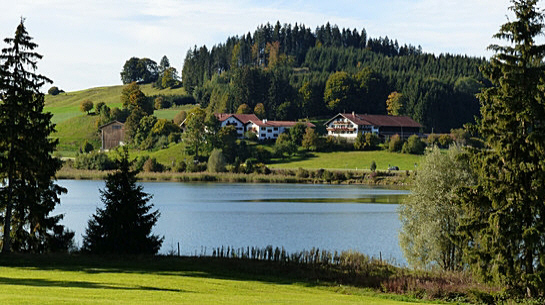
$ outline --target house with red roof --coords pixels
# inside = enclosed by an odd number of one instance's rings
[[[351,114],[345,113],[340,113],[325,123],[327,132],[329,136],[343,137],[349,139],[355,139],[359,133],[372,133],[377,134],[380,138],[385,138],[393,135],[398,134],[405,139],[414,134],[420,134],[420,131],[423,126],[409,117],[405,116],[374,115],[360,114],[355,114],[353,111]]]
[[[287,131],[298,123],[302,123],[309,127],[314,129],[315,125],[309,122],[283,121],[275,121],[261,120],[254,114],[239,114],[218,113],[214,114],[220,123],[220,127],[234,126],[237,132],[239,138],[243,138],[245,133],[248,131],[252,131],[256,134],[258,139],[262,141],[271,139],[274,140],[281,134]],[[183,133],[185,130],[185,120],[180,125]]]

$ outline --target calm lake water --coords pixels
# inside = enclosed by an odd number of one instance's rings
[[[400,224],[396,210],[400,199],[409,192],[405,191],[347,185],[256,184],[186,183],[144,182],[144,191],[153,195],[152,204],[162,213],[154,229],[154,233],[165,237],[160,253],[176,249],[179,242],[182,255],[199,255],[204,252],[211,254],[213,248],[224,246],[239,247],[265,247],[269,245],[283,247],[289,252],[308,250],[314,247],[331,251],[356,250],[378,258],[381,253],[384,259],[390,259],[399,264],[406,264],[397,241]],[[61,196],[61,205],[56,208],[55,213],[64,213],[65,217],[62,223],[75,232],[77,241],[80,246],[88,220],[98,207],[102,207],[99,190],[105,187],[104,181],[73,180],[62,180],[57,182],[68,189],[68,194]]]

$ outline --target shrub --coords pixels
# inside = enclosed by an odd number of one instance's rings
[[[85,112],[88,114],[92,110],[94,106],[92,101],[88,100],[85,100],[80,103],[80,111]]]
[[[74,163],[74,168],[78,169],[95,170],[109,170],[114,169],[115,165],[109,158],[105,153],[99,152],[91,152],[87,154],[77,154]]]
[[[53,96],[57,95],[61,92],[58,87],[54,86],[52,86],[48,91],[49,94]]]
[[[164,166],[162,164],[158,163],[156,159],[154,158],[148,158],[143,165],[143,167],[142,167],[145,172],[161,172],[164,170]]]
[[[184,111],[180,111],[180,112],[176,114],[176,115],[173,119],[173,121],[176,126],[178,126],[186,119],[187,115],[188,114]]]
[[[377,167],[375,160],[374,162],[374,160],[371,162],[370,169],[373,173],[376,169]]]
[[[388,145],[388,150],[391,152],[399,152],[402,150],[403,144],[403,139],[397,134],[396,134],[391,137],[390,138]]]
[[[359,133],[357,137],[355,142],[354,143],[354,148],[357,150],[362,150],[366,151],[371,150],[375,150],[377,149],[380,142],[379,138],[376,134],[372,133]]]
[[[81,151],[85,153],[88,153],[94,150],[93,145],[86,140],[85,140],[80,149]]]
[[[221,149],[213,149],[210,156],[208,160],[207,169],[210,172],[216,173],[219,172],[225,172],[226,170],[226,162]]]
[[[258,139],[258,137],[256,133],[251,130],[249,130],[245,132],[244,137],[249,140],[252,141],[257,141]]]
[[[423,154],[425,150],[425,145],[417,135],[411,135],[408,140],[408,141],[403,144],[402,153],[415,154]]]
[[[180,162],[176,164],[172,167],[172,171],[180,173],[183,172],[187,171],[186,170],[187,165],[186,164],[184,161],[180,161]]]
[[[443,134],[439,136],[439,142],[440,146],[444,148],[448,148],[453,141],[450,135],[448,134]]]
[[[308,178],[309,176],[309,171],[305,169],[301,168],[298,168],[296,173],[296,177],[299,178]]]

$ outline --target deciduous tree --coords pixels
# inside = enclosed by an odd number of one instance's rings
[[[469,162],[465,159],[460,158],[462,152],[458,147],[452,146],[446,154],[441,153],[440,149],[436,147],[424,158],[420,165],[410,193],[399,209],[399,214],[402,226],[399,237],[401,248],[410,265],[417,268],[430,268],[437,266],[444,270],[457,270],[462,268],[463,248],[452,239],[457,231],[463,210],[458,203],[457,188],[463,186],[471,185],[474,181],[474,177],[470,169]]]

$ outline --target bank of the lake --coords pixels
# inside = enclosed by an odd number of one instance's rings
[[[292,183],[315,184],[354,184],[388,186],[395,186],[401,188],[406,188],[411,184],[414,171],[377,171],[374,173],[367,170],[328,170],[320,169],[316,170],[299,168],[301,169],[271,169],[269,174],[252,173],[248,174],[242,173],[221,173],[199,172],[194,173],[182,172],[183,173],[169,171],[161,172],[147,172],[143,171],[138,174],[138,180],[143,181],[186,182],[211,182],[234,183]],[[57,172],[57,179],[66,180],[104,180],[111,171],[87,170],[80,170],[66,166]]]

